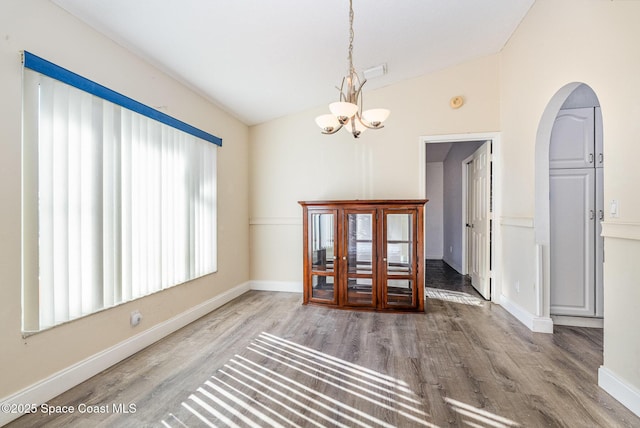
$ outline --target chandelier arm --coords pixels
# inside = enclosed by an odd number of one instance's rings
[[[369,129],[380,129],[384,127],[385,126],[381,124],[377,126],[376,126],[366,120],[367,119],[362,118],[361,114],[357,112],[356,116],[358,121],[365,127]]]
[[[335,134],[337,132],[344,127],[343,126],[341,123],[340,125],[335,128],[334,128],[330,131],[322,130],[321,133],[327,135]]]
[[[347,76],[343,77],[340,87],[338,88],[340,95],[340,101],[345,102],[349,102],[348,97],[345,96],[344,91],[344,87]]]
[[[356,74],[357,81],[359,85],[359,86],[356,91],[354,97],[354,104],[358,105],[358,110],[360,114],[362,114],[363,102],[362,88],[367,81],[366,78],[361,84]]]

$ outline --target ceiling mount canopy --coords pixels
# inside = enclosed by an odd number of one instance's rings
[[[349,0],[349,12],[350,34],[348,52],[348,74],[344,77],[338,90],[340,91],[339,101],[330,104],[329,109],[331,113],[319,116],[315,119],[323,134],[334,134],[343,127],[357,139],[366,129],[383,129],[383,123],[390,114],[390,110],[378,108],[362,111],[363,103],[362,88],[366,82],[366,78],[361,81],[353,65],[353,42],[354,38],[353,23],[354,14],[352,0]]]

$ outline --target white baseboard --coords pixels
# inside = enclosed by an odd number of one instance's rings
[[[505,309],[533,332],[544,333],[553,333],[553,320],[548,317],[540,317],[532,314],[502,294],[500,297],[500,303]]]
[[[245,282],[186,311],[148,329],[126,340],[56,373],[41,381],[5,398],[0,398],[0,403],[23,405],[29,403],[39,405],[44,403],[141,350],[214,310],[250,290],[250,282]],[[23,415],[21,414],[0,412],[0,427]]]
[[[604,318],[579,317],[573,316],[551,315],[552,320],[555,325],[569,326],[579,327],[598,328],[604,328]]]
[[[443,254],[441,253],[437,254],[426,254],[425,257],[426,260],[442,260],[443,258]]]
[[[266,291],[292,292],[299,293],[303,293],[303,287],[302,282],[294,281],[269,281],[253,280],[249,282],[251,290]]]
[[[626,383],[622,380],[610,370],[603,366],[601,366],[598,371],[598,385],[614,398],[638,416],[640,417],[640,390]]]

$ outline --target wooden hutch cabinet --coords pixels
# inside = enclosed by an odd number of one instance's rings
[[[426,199],[414,200],[352,200],[330,201],[300,201],[303,211],[304,271],[304,304],[318,304],[351,309],[391,311],[424,311],[424,207]]]

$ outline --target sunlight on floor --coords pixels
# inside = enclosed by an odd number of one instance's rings
[[[343,428],[362,427],[422,427],[439,428],[430,421],[433,417],[425,411],[428,398],[419,396],[411,390],[407,382],[264,332],[245,349],[242,355],[237,354],[192,393],[160,423],[166,427],[220,426],[261,428],[266,427],[339,427]],[[451,410],[446,424],[450,425],[455,421],[468,427],[499,428],[520,427],[518,423],[483,409],[446,397],[445,401]]]
[[[425,288],[426,297],[441,300],[475,306],[482,306],[484,301],[480,298],[474,296],[467,293],[447,290],[441,289],[429,288]]]
[[[184,401],[181,409],[175,409],[161,423],[166,427],[206,426],[255,427],[289,427],[325,426],[349,428],[354,427],[396,427],[401,426],[434,427],[420,397],[411,390],[406,382],[267,333],[263,333],[246,348],[242,356],[237,354]]]

